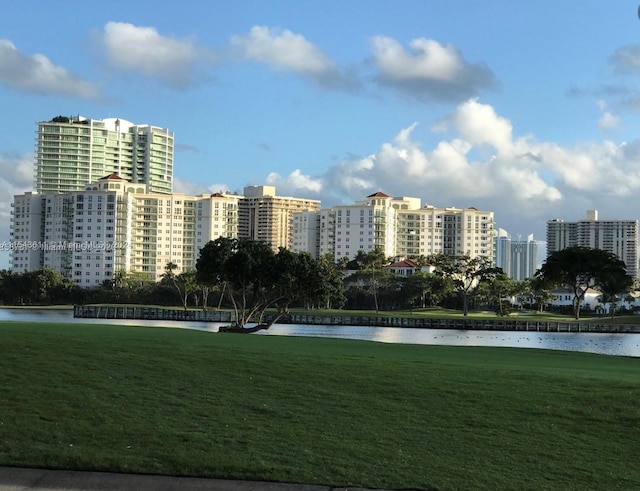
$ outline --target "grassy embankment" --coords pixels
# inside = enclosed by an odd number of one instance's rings
[[[519,349],[392,345],[345,340],[203,333],[186,330],[28,323],[0,323],[0,464],[185,475],[405,489],[637,489],[640,485],[640,406],[640,367],[637,359],[588,354]]]

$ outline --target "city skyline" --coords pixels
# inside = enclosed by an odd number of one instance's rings
[[[179,10],[170,10],[155,1],[51,4],[29,1],[5,4],[0,22],[0,95],[7,118],[0,140],[0,241],[9,241],[10,205],[14,195],[34,189],[34,140],[38,123],[60,115],[98,119],[115,118],[166,128],[175,134],[174,191],[189,194],[223,191],[241,192],[246,185],[276,186],[279,194],[321,200],[323,207],[351,203],[379,190],[392,196],[414,196],[433,206],[493,210],[497,226],[516,236],[544,237],[548,219],[579,220],[587,209],[598,209],[604,219],[634,220],[640,217],[640,83],[640,24],[633,4],[586,1],[515,3],[500,0],[485,6],[479,2],[357,1],[308,1],[184,2]],[[7,252],[0,254],[0,267],[8,267]]]

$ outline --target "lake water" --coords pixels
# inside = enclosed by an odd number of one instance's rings
[[[261,331],[258,335],[274,335],[343,338],[390,343],[434,345],[480,346],[531,348],[570,351],[579,351],[620,356],[640,357],[640,334],[561,333],[533,332],[468,331],[444,329],[422,329],[383,327],[305,325],[280,325],[276,324],[267,331]],[[217,332],[221,324],[201,322],[136,320],[92,319],[75,319],[71,310],[23,309],[0,309],[0,321],[72,322],[77,323],[108,324],[196,329],[204,331]]]

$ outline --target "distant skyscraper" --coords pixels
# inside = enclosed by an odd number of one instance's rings
[[[503,229],[499,229],[496,239],[496,248],[495,265],[516,281],[521,281],[534,276],[537,268],[537,261],[539,245],[534,239],[533,234],[528,235],[526,240],[512,240],[511,236]]]
[[[136,125],[125,120],[113,118],[97,120],[80,117],[65,117],[59,116],[51,120],[38,123],[36,159],[35,168],[35,191],[40,193],[78,191],[84,189],[85,185],[112,173],[116,173],[127,181],[134,183],[146,184],[150,193],[171,193],[173,176],[174,140],[173,133],[166,129],[148,125]]]
[[[511,237],[506,230],[499,228],[495,240],[495,263],[496,267],[501,268],[507,275],[511,276]]]
[[[587,219],[576,222],[568,222],[558,219],[548,220],[547,225],[547,255],[572,246],[580,246],[600,249],[614,254],[625,263],[628,275],[638,278],[638,220],[612,220],[598,221],[598,210],[588,210]]]

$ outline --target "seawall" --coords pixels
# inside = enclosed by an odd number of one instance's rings
[[[561,332],[616,333],[640,333],[640,325],[630,324],[609,324],[578,322],[557,322],[515,319],[493,319],[489,320],[469,319],[447,319],[424,317],[399,317],[348,315],[346,310],[344,315],[285,314],[276,322],[283,324],[394,327],[434,329],[517,331]],[[74,305],[74,317],[81,318],[197,321],[206,322],[230,323],[235,320],[232,312],[215,310],[209,311],[129,306],[96,306]],[[263,320],[268,322],[274,316],[267,314]]]

